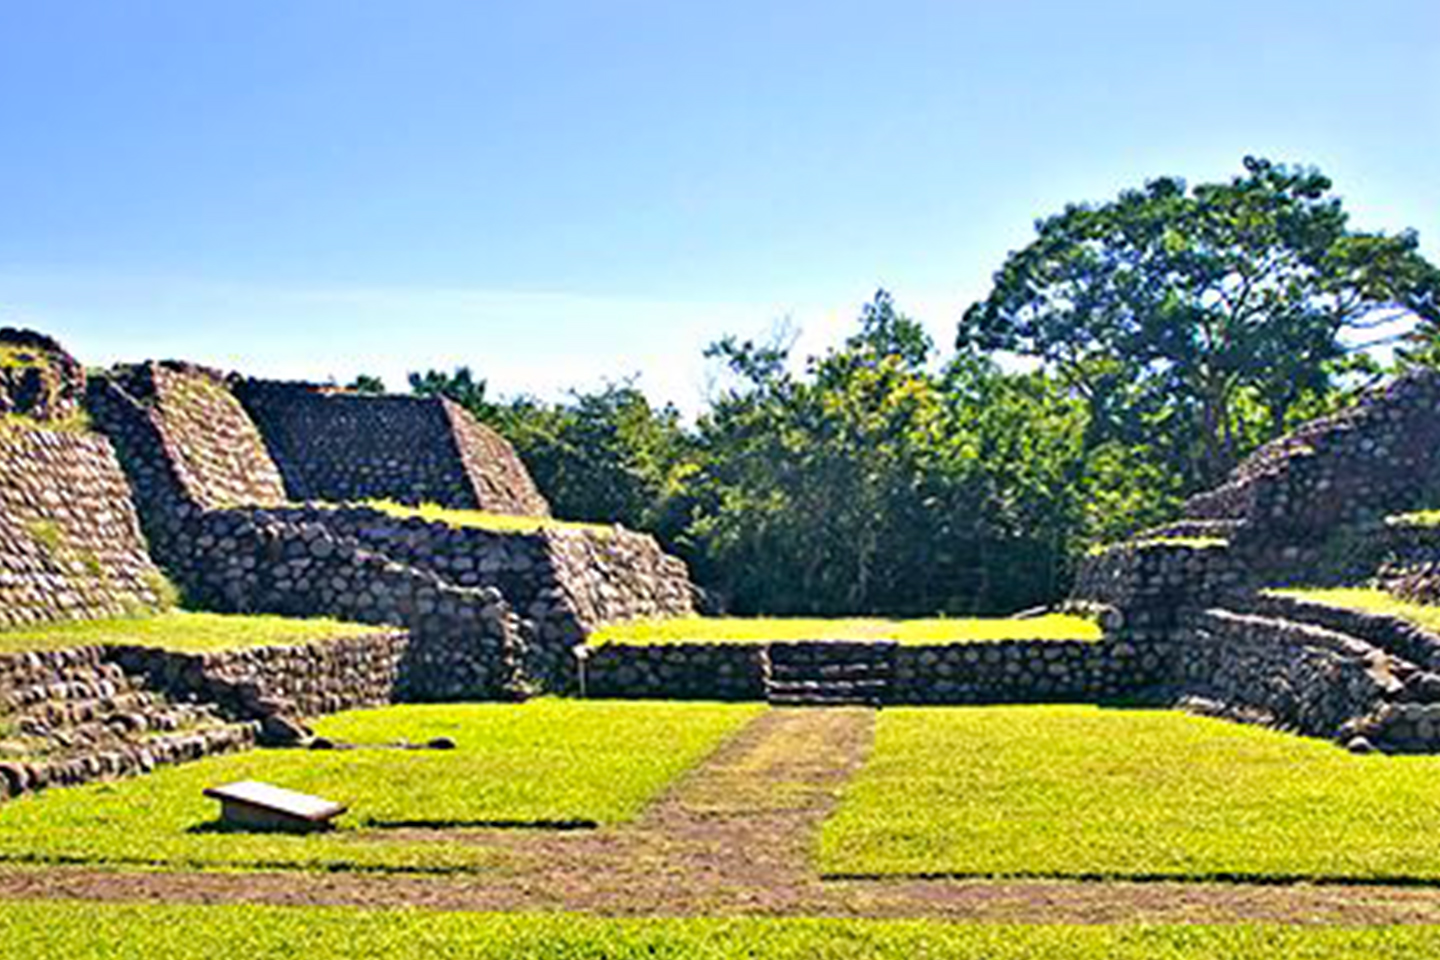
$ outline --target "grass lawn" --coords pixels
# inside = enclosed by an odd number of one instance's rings
[[[421,742],[444,735],[457,741],[454,751],[367,749],[332,751],[263,750],[166,768],[141,778],[50,791],[0,804],[0,862],[160,865],[174,867],[266,867],[432,871],[485,869],[496,859],[479,843],[449,843],[385,836],[385,826],[476,826],[490,823],[585,822],[611,823],[632,818],[674,779],[713,751],[723,739],[764,708],[757,706],[540,700],[524,704],[414,705],[338,714],[317,722],[316,731],[339,741],[363,744]],[[346,803],[351,807],[332,834],[305,836],[215,832],[216,803],[201,796],[202,788],[241,779],[257,779]]]
[[[1440,606],[1419,604],[1401,599],[1378,588],[1297,588],[1273,589],[1266,592],[1274,595],[1336,607],[1401,618],[1433,631],[1440,632]]]
[[[1098,641],[1103,634],[1097,623],[1077,615],[1049,614],[1032,618],[940,618],[896,620],[866,618],[834,619],[780,618],[716,618],[690,617],[633,621],[607,626],[591,635],[589,644],[744,643],[814,640],[892,640],[908,645],[994,642],[1008,640],[1069,640]]]
[[[550,529],[580,530],[603,535],[610,535],[614,528],[607,525],[560,520],[552,518],[509,515],[473,510],[452,509],[429,503],[418,506],[407,505],[387,500],[369,500],[359,504],[398,518],[416,518],[444,523],[453,527],[473,528],[495,532],[530,533]]]
[[[820,868],[830,874],[947,874],[981,876],[1052,877],[1440,880],[1440,835],[1432,828],[1440,818],[1440,757],[1353,756],[1327,743],[1180,713],[1069,706],[887,709],[880,715],[874,752],[822,832]]]
[[[1214,960],[1278,956],[1325,960],[1434,956],[1440,949],[1440,931],[1427,927],[1175,926],[1035,926],[904,921],[746,918],[613,919],[571,914],[489,914],[240,905],[102,904],[39,901],[0,903],[0,941],[12,956],[77,960],[213,960],[219,956],[257,960],[302,957],[313,960],[382,956],[396,960],[460,958],[610,960],[724,960],[763,957],[775,960],[919,960],[944,957],[959,960]]]
[[[0,652],[52,649],[88,645],[141,645],[180,651],[200,652],[259,646],[292,644],[370,634],[389,629],[322,618],[304,619],[264,615],[230,615],[176,610],[134,617],[68,622],[0,631]]]

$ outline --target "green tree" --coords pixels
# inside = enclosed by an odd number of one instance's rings
[[[1356,339],[1409,318],[1440,324],[1440,272],[1417,252],[1416,235],[1353,232],[1328,179],[1318,172],[1247,157],[1244,176],[1188,189],[1182,180],[1163,177],[1100,206],[1074,205],[1036,224],[1037,239],[1009,257],[997,274],[989,297],[967,309],[958,327],[957,348],[964,353],[1010,352],[1040,358],[1091,406],[1089,444],[1162,442],[1177,456],[1187,486],[1215,483],[1252,445],[1282,433],[1293,409],[1328,394]]]

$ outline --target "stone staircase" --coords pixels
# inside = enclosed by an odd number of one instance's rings
[[[767,648],[764,666],[766,700],[774,706],[845,706],[856,705],[878,707],[886,701],[894,674],[894,643],[874,642],[809,641],[794,643],[775,643]]]
[[[1234,719],[1250,719],[1309,735],[1327,737],[1362,752],[1374,749],[1398,753],[1440,753],[1440,637],[1399,618],[1332,607],[1292,597],[1257,594],[1228,608],[1218,607],[1190,615],[1191,632],[1184,651],[1192,688],[1201,689],[1217,682],[1231,695],[1223,699],[1248,705],[1222,714],[1254,712],[1252,717],[1236,715]],[[1225,644],[1226,655],[1207,661],[1196,656],[1208,642]],[[1185,705],[1204,711],[1204,696]]]
[[[230,722],[209,703],[172,700],[142,676],[128,673],[111,658],[115,652],[98,646],[0,656],[0,797],[12,797],[49,786],[66,785],[151,770],[158,765],[178,762],[252,745],[255,733],[254,724]]]

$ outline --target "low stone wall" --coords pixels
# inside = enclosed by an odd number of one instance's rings
[[[187,588],[205,608],[238,613],[269,613],[298,617],[327,616],[355,622],[393,625],[410,629],[414,639],[407,651],[407,695],[414,699],[454,700],[508,698],[521,692],[526,645],[519,624],[499,590],[493,587],[457,587],[431,574],[371,552],[319,522],[304,522],[291,510],[213,510],[191,521],[191,528],[181,540],[187,549],[182,570]]]
[[[1020,641],[988,643],[896,647],[894,651],[894,676],[886,702],[895,705],[1076,702],[1096,703],[1131,695],[1163,679],[1167,664],[1157,651],[1140,649],[1130,642]]]
[[[0,426],[0,628],[63,620],[117,616],[159,603],[160,574],[149,557],[127,483],[109,443],[102,437],[85,433],[48,430],[36,425]]]
[[[377,633],[302,644],[261,647],[209,653],[186,654],[141,647],[116,648],[109,656],[129,673],[143,674],[172,694],[214,703],[233,718],[249,720],[276,714],[291,716],[316,716],[354,708],[381,706],[410,698],[413,683],[423,693],[427,683],[410,672],[411,636],[399,629]]]
[[[1245,606],[1245,612],[1267,617],[1307,623],[1352,636],[1427,671],[1440,671],[1440,636],[1406,620],[1396,617],[1336,607],[1285,596],[1272,596],[1261,593],[1254,596]]]
[[[257,724],[223,724],[207,704],[171,702],[161,691],[123,672],[113,661],[114,649],[91,646],[0,655],[0,715],[5,725],[5,750],[0,755],[0,800],[55,786],[69,785],[148,772],[159,766],[253,746]]]
[[[584,676],[585,696],[598,698],[653,699],[765,700],[765,647],[759,644],[690,644],[632,645],[610,644],[586,649]]]
[[[1185,613],[1181,623],[1179,675],[1185,701],[1206,712],[1325,738],[1339,738],[1401,693],[1402,685],[1389,671],[1385,654],[1355,638],[1317,626],[1279,619],[1215,609]]]

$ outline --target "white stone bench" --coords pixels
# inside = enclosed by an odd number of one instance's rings
[[[221,818],[224,823],[250,829],[305,831],[327,829],[334,818],[346,812],[346,805],[256,781],[243,781],[204,790],[204,795],[222,802]]]

